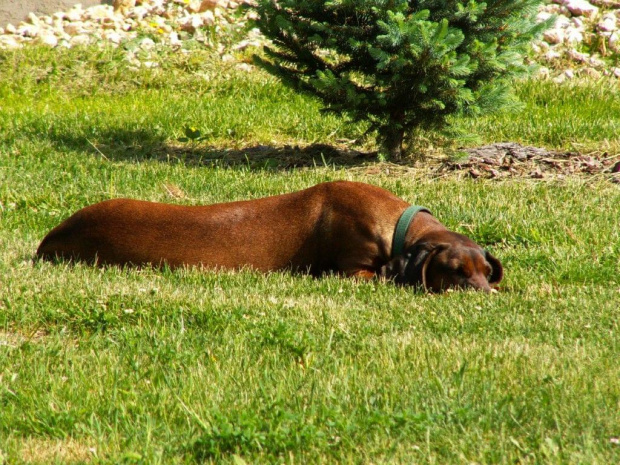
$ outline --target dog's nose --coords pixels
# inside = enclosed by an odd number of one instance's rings
[[[469,279],[467,284],[471,288],[489,293],[492,292],[492,289],[488,282],[486,278],[482,276],[476,276]]]

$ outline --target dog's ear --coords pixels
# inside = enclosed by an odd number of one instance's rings
[[[451,246],[446,243],[439,243],[419,242],[408,248],[404,255],[396,257],[386,264],[381,270],[381,275],[389,278],[393,278],[396,284],[420,285],[427,289],[427,273],[428,267],[433,257],[441,251],[446,249]]]
[[[487,251],[485,251],[485,257],[487,261],[492,267],[492,271],[490,276],[488,279],[489,284],[497,284],[502,280],[503,276],[503,268],[499,260]]]
[[[403,255],[397,256],[380,268],[380,276],[389,279],[393,279],[396,284],[402,285],[407,283],[406,271],[411,257],[411,253],[406,253]]]
[[[425,290],[429,291],[429,283],[428,268],[434,256],[450,247],[450,244],[446,243],[422,243],[413,246],[411,250],[414,257],[410,266],[410,270],[408,274],[410,281],[413,284],[421,283]]]

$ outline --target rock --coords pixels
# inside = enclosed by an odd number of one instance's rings
[[[571,19],[571,23],[573,26],[581,31],[583,31],[585,24],[582,18],[578,17],[574,17]]]
[[[118,44],[122,41],[123,37],[120,33],[114,30],[107,30],[102,33],[102,39],[106,40],[114,44]]]
[[[14,36],[10,35],[4,35],[0,36],[0,46],[1,48],[12,49],[16,49],[21,47],[22,45]]]
[[[140,42],[139,47],[143,50],[150,50],[154,48],[155,46],[155,42],[151,39],[147,37],[148,38],[143,38]]]
[[[81,22],[73,22],[66,24],[64,27],[64,32],[70,36],[74,36],[87,32],[84,27],[83,23]]]
[[[159,34],[162,42],[176,47],[182,45],[184,39],[194,39],[208,45],[221,45],[205,35],[204,26],[218,26],[226,23],[230,25],[217,30],[236,32],[245,29],[249,14],[240,15],[233,11],[240,3],[221,0],[114,0],[112,6],[105,4],[93,6],[85,9],[79,4],[64,12],[59,12],[46,16],[38,16],[31,13],[27,22],[20,23],[18,27],[9,24],[5,29],[0,29],[2,36],[16,36],[12,39],[5,38],[0,41],[0,48],[13,48],[16,44],[29,41],[36,38],[37,43],[67,47],[77,44],[87,44],[85,36],[90,36],[90,42],[101,40],[116,45],[136,37],[139,31]],[[262,35],[260,39],[252,38],[256,42],[264,42]],[[187,33],[181,38],[179,33],[182,29]]]
[[[571,27],[571,25],[573,25],[572,21],[566,16],[558,16],[554,25],[554,28],[559,29],[565,29]]]
[[[602,75],[602,73],[597,70],[593,68],[585,68],[582,70],[582,74],[591,78],[595,79],[599,79]]]
[[[572,14],[576,16],[585,16],[591,18],[595,16],[598,12],[598,7],[594,6],[589,2],[585,0],[565,0],[564,5],[570,12]]]
[[[135,7],[135,0],[114,0],[113,7],[114,12],[121,13],[119,14],[125,15],[131,8]]]
[[[615,14],[609,12],[604,14],[602,19],[598,22],[596,27],[599,31],[606,32],[611,32],[617,30],[617,19]]]
[[[45,31],[44,33],[40,34],[38,38],[38,42],[44,45],[51,47],[55,47],[58,45],[59,39],[54,33]]]
[[[69,42],[71,46],[82,45],[86,45],[90,42],[90,38],[89,35],[85,34],[81,34],[79,35],[73,36],[69,41]]]
[[[554,15],[551,13],[546,11],[542,11],[538,13],[536,17],[536,21],[539,23],[546,21],[552,17]]]
[[[578,29],[572,28],[568,29],[565,35],[564,41],[568,44],[577,44],[583,42],[584,38],[583,34]]]
[[[549,29],[543,33],[543,38],[547,43],[552,44],[559,44],[564,42],[565,36],[564,30],[560,29],[553,29]]]
[[[40,26],[32,24],[22,23],[21,23],[17,30],[17,34],[21,35],[21,36],[33,38],[38,36],[40,30]]]
[[[96,21],[100,21],[105,19],[114,17],[114,10],[108,5],[96,5],[91,7],[86,10],[86,16],[85,14],[86,19],[91,19]]]
[[[606,65],[606,63],[602,60],[599,58],[593,56],[588,59],[588,64],[593,67],[596,68],[604,68]]]
[[[252,65],[245,63],[241,63],[237,65],[236,64],[236,68],[243,71],[249,72],[254,70],[254,68]]]
[[[572,60],[581,63],[585,63],[590,57],[588,54],[584,53],[577,52],[576,50],[570,49],[567,53],[568,57]]]
[[[560,58],[562,55],[557,50],[553,49],[549,49],[544,55],[544,58],[548,61],[553,61]]]
[[[82,8],[81,4],[76,4],[74,7],[65,14],[65,18],[70,21],[79,21],[83,19],[84,11]]]
[[[31,24],[36,25],[41,25],[42,21],[32,12],[28,14],[28,20]]]
[[[198,12],[204,12],[208,10],[213,10],[217,7],[219,6],[217,0],[203,0],[198,9]]]
[[[610,50],[616,53],[620,53],[620,35],[618,32],[614,32],[609,36],[608,41],[608,46]]]
[[[203,24],[202,18],[195,16],[190,16],[180,25],[182,30],[188,32],[192,34],[196,32]]]
[[[542,79],[547,79],[550,77],[551,73],[549,69],[549,68],[542,66],[537,70],[537,77],[541,78]]]

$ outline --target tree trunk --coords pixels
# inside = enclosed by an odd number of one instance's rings
[[[404,136],[404,129],[399,125],[392,125],[386,132],[384,141],[384,145],[390,160],[401,160],[402,156],[402,147]]]

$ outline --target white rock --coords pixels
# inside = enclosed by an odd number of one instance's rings
[[[16,33],[22,36],[32,38],[37,37],[40,31],[40,26],[32,24],[22,23],[21,23],[17,29]]]
[[[67,11],[40,16],[29,14],[29,23],[22,23],[17,27],[8,24],[5,29],[0,29],[3,38],[0,47],[6,48],[30,42],[42,43],[52,46],[70,47],[76,45],[94,42],[101,47],[106,43],[117,44],[137,37],[139,31],[155,31],[161,34],[161,41],[179,47],[182,43],[178,30],[183,24],[194,40],[216,48],[221,56],[225,53],[222,44],[213,43],[211,36],[205,36],[204,25],[214,26],[213,32],[217,34],[224,29],[223,24],[229,24],[239,30],[245,26],[249,13],[242,17],[232,15],[225,8],[236,8],[240,3],[227,0],[114,0],[114,4],[117,9],[126,8],[126,16],[115,12],[111,5],[98,5],[84,9],[81,4],[77,4]],[[264,38],[253,30],[247,38],[257,45],[264,43]],[[142,47],[152,48],[152,40],[143,42]],[[251,42],[240,43],[239,48],[247,47]],[[539,50],[545,51],[549,46],[545,43]]]
[[[553,79],[553,82],[557,83],[561,83],[565,81],[567,79],[565,74],[561,74],[559,75]]]
[[[583,42],[584,38],[582,32],[577,29],[572,28],[567,30],[564,39],[565,42],[569,44],[577,44]]]
[[[137,6],[130,12],[130,17],[136,18],[141,20],[148,15],[148,9],[143,6]]]
[[[564,76],[565,74],[566,78],[570,79],[574,78],[574,72],[570,69],[568,69],[564,71]]]
[[[559,29],[565,29],[571,27],[572,23],[570,19],[566,16],[560,15],[562,16],[558,16],[555,23],[554,28]]]
[[[564,0],[564,5],[573,15],[578,16],[585,16],[591,18],[595,16],[598,12],[598,7],[594,6],[589,2],[585,0]]]
[[[108,5],[96,5],[87,9],[86,12],[85,17],[90,19],[97,20],[102,20],[106,18],[113,18],[115,15],[112,7]]]
[[[150,50],[154,48],[155,47],[155,43],[152,39],[148,38],[145,38],[141,40],[139,45],[141,49],[146,50]]]
[[[580,17],[573,17],[570,22],[575,27],[580,30],[583,30],[585,25],[584,20]]]
[[[597,30],[605,32],[611,32],[617,29],[617,19],[614,13],[607,13],[602,16],[604,17],[597,23]]]
[[[563,42],[565,38],[565,33],[563,29],[558,29],[554,28],[546,30],[543,34],[543,38],[547,43],[552,44],[559,44]]]
[[[7,49],[15,49],[20,48],[22,47],[22,43],[14,36],[10,35],[4,35],[0,36],[0,48]]]
[[[604,68],[606,65],[606,63],[602,60],[600,58],[594,57],[590,57],[588,61],[589,65],[595,68]]]
[[[612,51],[616,53],[620,53],[620,34],[617,32],[613,32],[608,39],[608,48]]]
[[[180,24],[182,30],[191,33],[195,33],[203,24],[203,19],[197,16],[189,16],[185,21]]]
[[[84,11],[82,8],[81,4],[76,4],[74,7],[65,14],[65,18],[70,21],[81,21],[83,17],[84,13]]]
[[[616,67],[617,68],[613,68],[612,72],[613,74],[616,78],[620,78],[620,68]]]
[[[135,7],[135,0],[115,0],[113,4],[113,8],[115,12],[119,12],[122,14],[124,14],[132,8]]]
[[[537,71],[537,77],[544,79],[548,79],[550,77],[551,73],[549,69],[549,68],[542,66]]]
[[[123,37],[120,33],[114,30],[107,30],[102,33],[102,38],[115,44],[119,44],[122,41]]]
[[[599,71],[593,68],[592,68],[587,67],[582,70],[582,74],[589,77],[596,79],[598,79],[603,75]]]
[[[84,34],[80,34],[72,37],[69,42],[71,46],[82,45],[86,45],[90,43],[90,39],[89,35]]]
[[[168,39],[169,43],[173,46],[179,46],[183,43],[182,42],[179,38],[179,36],[177,32],[175,31],[173,31],[169,33]]]
[[[31,24],[36,25],[41,25],[42,21],[32,12],[28,14],[28,20]]]
[[[87,31],[84,26],[84,23],[80,22],[70,22],[72,23],[65,24],[64,27],[64,32],[70,35],[70,36],[74,36],[82,34],[87,32]]]
[[[58,37],[53,33],[49,32],[45,32],[40,35],[38,39],[39,43],[53,48],[57,46],[59,41]]]
[[[213,11],[208,10],[201,14],[203,23],[205,25],[213,25],[215,21],[215,17]]]
[[[572,60],[580,63],[584,63],[589,60],[590,56],[590,55],[586,53],[582,53],[572,49],[569,49],[567,53],[568,57]]]
[[[249,72],[254,70],[254,67],[251,65],[247,63],[241,63],[236,65],[236,69],[240,69],[238,70]]]
[[[554,49],[550,49],[544,54],[544,58],[548,61],[552,61],[558,59],[563,55]]]

